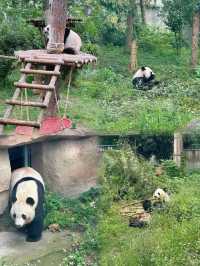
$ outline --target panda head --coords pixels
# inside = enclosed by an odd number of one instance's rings
[[[50,24],[48,24],[43,30],[43,32],[46,38],[49,39],[50,31]]]
[[[19,228],[21,228],[30,223],[34,220],[35,216],[35,206],[34,208],[35,203],[34,199],[30,197],[28,197],[25,202],[15,200],[17,201],[13,202],[10,212],[11,217],[14,222],[16,227]]]
[[[163,189],[159,188],[157,189],[156,189],[153,195],[153,199],[154,199],[161,202],[168,202],[169,200],[170,199],[168,193]]]

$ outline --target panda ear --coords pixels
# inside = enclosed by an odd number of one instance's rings
[[[12,197],[12,203],[14,203],[18,200],[17,199],[16,197]]]
[[[35,202],[33,198],[29,197],[26,199],[26,203],[32,206],[33,206]]]

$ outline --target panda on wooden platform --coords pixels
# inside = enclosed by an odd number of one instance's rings
[[[40,240],[42,235],[44,214],[44,209],[43,205],[44,201],[44,195],[45,187],[44,182],[41,176],[37,171],[32,168],[28,167],[24,167],[13,171],[11,178],[10,197],[10,215],[15,225],[18,229],[22,229],[27,235],[26,241],[31,242],[35,242]]]
[[[80,37],[77,33],[72,30],[68,28],[65,29],[64,40],[64,49],[63,53],[70,54],[78,54],[80,53],[81,45],[82,47],[82,42]],[[48,43],[49,40],[50,30],[51,25],[47,25],[44,29],[43,31],[46,37]]]

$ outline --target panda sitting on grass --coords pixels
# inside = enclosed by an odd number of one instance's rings
[[[145,90],[151,89],[153,85],[157,83],[156,81],[155,83],[155,74],[150,67],[142,66],[141,68],[137,70],[137,72],[133,75],[132,82],[134,86],[138,89]]]
[[[158,209],[157,208],[161,209],[165,208],[166,204],[168,204],[170,200],[170,196],[166,188],[162,189],[161,188],[157,188],[153,194],[153,195],[152,199],[150,199],[144,200],[142,204],[145,211],[150,212],[154,209]]]
[[[160,208],[158,209],[163,209],[168,202],[170,201],[170,197],[166,190],[165,189],[157,188],[153,194],[153,197],[150,199],[146,199],[143,201],[142,202],[143,211],[142,211],[129,219],[129,226],[134,227],[142,228],[150,224],[151,218],[151,214],[153,211],[155,209]]]
[[[10,215],[17,229],[26,233],[27,235],[26,241],[31,242],[35,242],[40,240],[42,236],[43,225],[44,213],[43,202],[44,204],[44,195],[45,187],[44,182],[40,174],[32,168],[28,167],[24,167],[16,170],[12,173],[11,181],[10,194]]]

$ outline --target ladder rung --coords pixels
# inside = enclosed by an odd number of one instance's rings
[[[0,118],[0,124],[11,125],[16,125],[27,126],[36,127],[40,127],[40,123],[39,123],[35,121],[28,121],[20,120],[12,119],[8,119]]]
[[[19,88],[28,88],[32,89],[45,90],[54,90],[54,86],[45,85],[39,84],[35,84],[23,82],[15,82],[14,85]]]
[[[30,102],[32,101],[28,102],[16,100],[6,100],[6,104],[12,105],[27,106],[35,107],[46,108],[47,106],[47,105],[41,102]]]
[[[46,64],[59,65],[64,64],[64,61],[60,60],[55,60],[57,59],[53,60],[47,59],[43,58],[45,59],[41,59],[37,58],[39,59],[29,58],[25,58],[24,61],[27,62],[41,64]]]
[[[58,71],[50,71],[42,70],[38,70],[30,69],[32,70],[21,69],[21,71],[20,69],[21,73],[29,74],[33,74],[48,75],[52,75],[59,76],[60,74],[60,72]]]

